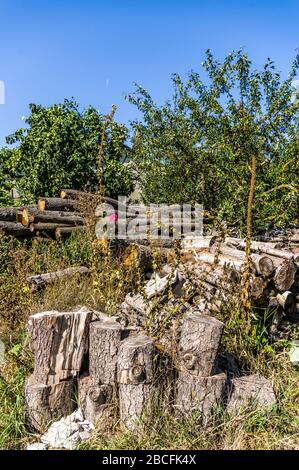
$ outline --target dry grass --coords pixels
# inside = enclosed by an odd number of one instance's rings
[[[26,244],[4,238],[0,239],[0,333],[5,342],[7,352],[5,365],[0,368],[0,448],[22,448],[29,437],[24,424],[23,393],[24,377],[29,374],[32,367],[32,360],[28,350],[25,329],[28,317],[37,311],[53,309],[66,310],[78,305],[86,305],[109,314],[115,314],[117,305],[122,302],[127,292],[142,289],[143,274],[135,257],[125,261],[122,253],[117,253],[108,246],[95,241],[90,234],[78,233],[66,241]],[[267,332],[267,311],[254,316],[250,336],[244,329],[238,305],[229,305],[221,314],[220,318],[226,323],[222,346],[223,350],[230,352],[238,358],[239,366],[244,373],[258,372],[266,376],[273,384],[277,398],[277,405],[270,410],[263,411],[248,407],[235,416],[228,416],[224,409],[217,409],[207,428],[203,428],[197,415],[179,420],[167,407],[162,406],[167,395],[167,381],[164,389],[164,401],[159,397],[155,403],[154,413],[149,417],[144,416],[144,431],[135,435],[121,429],[116,421],[109,432],[96,431],[91,440],[80,447],[91,449],[290,449],[299,448],[299,404],[298,371],[291,367],[288,357],[289,342],[270,343]],[[90,277],[74,277],[57,282],[36,293],[30,292],[25,276],[61,269],[71,265],[92,265],[93,270]]]

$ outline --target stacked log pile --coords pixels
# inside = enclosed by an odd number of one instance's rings
[[[212,311],[219,310],[219,303],[216,299],[229,300],[229,296],[240,294],[240,284],[245,262],[245,241],[241,239],[228,237],[220,244],[214,236],[194,239],[187,239],[182,241],[182,258],[184,262],[182,268],[187,264],[197,281],[201,282],[202,289],[205,293],[199,307],[203,311]],[[251,246],[252,257],[251,295],[256,305],[260,307],[276,307],[281,315],[294,320],[299,320],[299,254],[295,244],[289,243],[288,247],[282,247],[277,243],[252,241]]]
[[[163,235],[178,238],[187,230],[194,230],[198,215],[193,208],[191,215],[191,224],[187,221],[181,225],[179,205],[175,205],[168,208],[172,211],[168,224],[168,213],[163,224],[165,216],[161,208],[152,208],[145,206],[124,204],[110,197],[100,198],[95,194],[69,189],[65,189],[60,192],[60,197],[42,197],[38,199],[37,204],[14,208],[0,208],[0,229],[7,234],[25,238],[35,236],[44,236],[54,238],[60,238],[66,236],[75,231],[80,231],[84,229],[87,214],[93,212],[100,221],[106,231],[113,227],[116,235],[121,222],[125,221],[126,237],[134,239],[142,233],[147,234],[149,230],[152,236]],[[208,224],[212,221],[208,218],[204,218],[203,222]],[[135,220],[138,215],[138,224]]]

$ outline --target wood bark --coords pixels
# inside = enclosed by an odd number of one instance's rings
[[[38,210],[32,210],[24,208],[22,212],[22,223],[24,226],[28,226],[32,223],[52,223],[72,225],[84,225],[84,218],[76,212],[50,211],[46,210],[42,211]]]
[[[260,255],[252,252],[251,256],[253,267],[256,273],[264,277],[268,277],[272,274],[274,270],[274,266],[270,256]],[[245,252],[227,246],[222,244],[220,248],[220,253],[229,257],[241,260],[245,263],[246,257]]]
[[[273,280],[276,288],[281,292],[283,292],[290,289],[295,281],[295,277],[297,269],[293,261],[289,260],[272,257],[273,263],[275,267],[275,272]]]
[[[175,409],[183,414],[187,414],[196,411],[200,412],[204,424],[206,424],[216,406],[222,404],[225,399],[227,393],[226,374],[222,373],[208,377],[202,377],[194,376],[186,372],[179,372],[176,383],[175,404]]]
[[[90,269],[81,265],[80,267],[73,267],[69,268],[59,271],[49,273],[39,274],[27,277],[27,281],[33,290],[35,290],[38,288],[43,287],[50,283],[52,283],[60,279],[73,276],[78,274],[85,275],[90,273]]]
[[[137,430],[143,424],[139,421],[142,416],[150,407],[150,400],[153,387],[154,369],[153,365],[154,351],[153,340],[144,334],[140,333],[123,340],[119,350],[118,361],[118,371],[117,375],[119,386],[120,414],[120,418],[123,424],[128,428],[132,430]]]
[[[272,247],[270,243],[253,241],[251,243],[251,251],[261,254],[267,254],[275,257],[289,260],[293,260],[297,267],[299,265],[299,254],[295,254],[290,251],[286,250],[279,249],[273,246]],[[227,238],[225,242],[229,245],[233,245],[239,249],[245,249],[246,244],[244,240],[231,238]]]
[[[179,360],[183,371],[187,371],[192,375],[203,376],[205,377],[213,375],[216,369],[216,360],[219,347],[224,326],[222,322],[213,317],[196,313],[190,313],[183,320],[178,348]]]
[[[95,384],[92,377],[88,376],[82,376],[78,382],[78,396],[79,406],[83,413],[84,418],[95,425],[101,424],[101,427],[107,427],[112,410],[113,389],[112,385],[102,384],[103,385]]]
[[[92,317],[92,311],[84,308],[69,312],[63,312],[51,311],[34,314],[30,317],[28,323],[28,330],[31,340],[31,346],[34,352],[35,362],[34,375],[37,382],[47,385],[54,384],[73,376],[77,376],[80,372],[84,354],[87,348],[89,323]]]
[[[32,235],[31,231],[27,228],[24,227],[21,223],[5,221],[0,221],[0,231],[2,231],[6,234],[8,235],[12,235],[16,237],[21,237],[25,238],[27,237],[31,237]]]
[[[150,413],[151,403],[151,397],[153,388],[151,384],[146,384],[142,383],[138,385],[120,384],[119,387],[119,395],[120,417],[121,423],[128,429],[135,432],[141,431],[143,427],[142,417]]]
[[[65,211],[74,212],[79,211],[80,213],[81,206],[79,202],[74,200],[57,198],[47,198],[43,197],[38,199],[38,203],[37,205],[39,210],[61,211]]]
[[[51,385],[46,385],[42,383],[38,383],[34,375],[32,375],[25,381],[25,411],[26,423],[29,429],[34,432],[41,432],[45,430],[53,420],[57,420],[72,413],[75,408],[75,402],[74,398],[75,386],[73,378]]]
[[[117,321],[107,318],[101,320],[92,322],[90,325],[90,336],[89,342],[90,346],[89,353],[89,372],[95,384],[107,384],[112,385],[116,382],[117,366],[117,355],[124,332],[122,326]]]
[[[46,232],[54,232],[59,228],[68,227],[70,226],[56,223],[45,223],[39,222],[41,223],[33,223],[29,225],[29,229],[31,233]]]
[[[276,401],[275,395],[271,383],[262,376],[256,374],[243,377],[238,377],[233,379],[231,389],[229,394],[228,411],[236,411],[247,405],[251,402],[258,406],[265,407],[272,406]]]
[[[16,222],[16,217],[17,213],[20,208],[0,208],[0,221],[5,221]]]

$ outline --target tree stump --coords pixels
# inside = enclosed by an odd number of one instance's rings
[[[229,400],[227,409],[230,411],[236,411],[242,407],[248,405],[250,402],[255,404],[260,407],[267,407],[275,404],[276,400],[272,386],[270,382],[262,376],[256,374],[247,376],[234,378],[232,381],[232,385],[229,396]]]
[[[89,368],[89,373],[93,380],[94,384],[107,384],[112,385],[116,383],[117,363],[117,358],[118,352],[122,338],[125,334],[125,332],[120,324],[116,321],[107,317],[103,320],[95,321],[90,324],[90,333]]]
[[[183,371],[187,371],[192,375],[207,377],[213,375],[216,370],[216,360],[222,334],[224,326],[222,322],[211,316],[198,313],[190,313],[183,320],[178,348],[179,359]]]
[[[226,385],[226,374],[222,373],[207,377],[194,376],[187,372],[179,372],[178,378],[176,384],[175,405],[175,409],[184,414],[190,413],[194,411],[199,411],[203,422],[206,423],[212,413],[214,407],[222,402],[225,397],[227,388]]]
[[[50,311],[34,314],[29,319],[28,328],[31,338],[31,344],[35,357],[35,362],[34,375],[37,383],[48,385],[57,383],[72,376],[77,376],[80,371],[84,354],[87,349],[88,333],[89,323],[92,317],[92,311],[83,308],[77,311],[65,312]]]
[[[105,384],[101,385],[94,384],[93,378],[89,376],[80,377],[78,384],[78,395],[79,405],[83,413],[85,419],[89,421],[95,425],[100,422],[102,427],[109,424],[109,419],[111,415],[112,409],[113,386]]]
[[[37,382],[35,376],[31,375],[25,382],[25,413],[27,426],[32,431],[42,431],[48,426],[51,421],[59,419],[72,413],[75,409],[74,392],[74,380],[73,378],[51,385],[47,385]]]
[[[119,386],[120,416],[121,420],[126,427],[132,430],[137,430],[140,424],[138,422],[143,414],[150,405],[150,398],[153,387],[152,383],[154,376],[153,365],[154,347],[153,342],[149,337],[142,333],[129,337],[123,341],[119,350],[118,361],[118,373],[117,375]]]

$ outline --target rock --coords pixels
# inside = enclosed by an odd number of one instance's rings
[[[26,450],[47,450],[47,446],[43,443],[38,442],[34,443],[28,444]]]
[[[85,440],[89,438],[94,427],[89,421],[83,419],[83,415],[80,409],[78,409],[70,415],[52,424],[46,433],[41,438],[42,443],[47,446],[58,449],[62,448],[64,449],[73,450],[80,441]]]
[[[247,376],[234,378],[232,381],[232,387],[229,394],[228,406],[227,407],[228,411],[236,411],[247,404],[251,402],[255,403],[259,407],[266,408],[275,404],[276,400],[272,385],[266,378],[258,374],[254,374]]]

